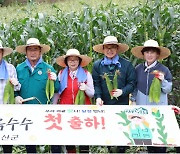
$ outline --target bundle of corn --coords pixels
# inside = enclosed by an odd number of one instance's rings
[[[159,73],[163,73],[157,70],[155,70],[152,72],[150,73],[155,75],[155,76],[152,81],[152,83],[150,87],[149,96],[149,101],[152,102],[159,103],[160,99],[161,89],[161,81],[158,79]]]
[[[47,72],[48,74],[48,78],[46,84],[46,95],[48,100],[47,103],[48,105],[50,102],[50,101],[54,94],[54,81],[50,79],[50,75],[51,71],[50,68]]]
[[[120,71],[118,70],[116,70],[114,75],[112,83],[107,73],[104,73],[103,77],[106,81],[106,83],[109,93],[111,97],[112,100],[114,98],[112,94],[113,94],[113,90],[114,92],[117,88],[118,90],[118,87],[117,76],[120,75]]]
[[[84,91],[80,90],[79,90],[76,96],[75,103],[75,105],[84,105],[85,101],[85,95]]]
[[[5,87],[3,97],[3,102],[6,104],[11,103],[9,104],[14,104],[15,103],[14,94],[14,85],[9,81],[11,80],[8,80]]]

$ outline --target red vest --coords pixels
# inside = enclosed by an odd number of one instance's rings
[[[76,77],[73,81],[72,78],[71,79],[70,75],[68,75],[67,88],[65,88],[65,89],[60,96],[60,100],[59,104],[74,104],[76,96],[78,92],[79,88],[78,84],[78,80]],[[85,103],[86,105],[90,105],[91,103],[90,99],[85,93]]]

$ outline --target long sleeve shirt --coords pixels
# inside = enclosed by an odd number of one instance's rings
[[[100,98],[103,100],[105,105],[128,105],[129,103],[129,94],[134,90],[136,81],[135,69],[131,63],[127,60],[123,58],[119,57],[119,62],[121,65],[121,67],[116,66],[112,69],[108,66],[110,65],[102,65],[101,62],[104,59],[101,59],[95,62],[93,68],[92,75],[94,83],[95,91],[95,98]],[[115,98],[111,99],[106,82],[105,78],[103,77],[106,72],[108,74],[111,81],[113,80],[115,73],[115,72],[117,69],[120,73],[117,78],[117,89],[122,89],[123,92],[121,96],[117,99]]]
[[[17,80],[17,75],[15,67],[13,65],[6,62],[7,69],[9,77],[10,78],[16,78]],[[8,80],[2,79],[0,79],[0,104],[1,104],[5,103],[3,101],[4,89],[6,85],[7,81]],[[14,89],[15,91],[20,90],[21,84],[20,86],[20,82],[17,86],[14,86]]]
[[[24,99],[32,97],[36,97],[42,104],[46,104],[47,102],[46,89],[46,85],[48,77],[48,73],[46,72],[50,69],[53,72],[55,72],[54,68],[50,65],[44,62],[39,63],[34,69],[32,73],[32,71],[30,67],[25,63],[27,62],[22,62],[24,63],[19,64],[16,69],[19,82],[21,83],[21,87],[20,91],[16,92],[16,96],[18,95],[22,97]],[[59,83],[58,79],[57,79],[54,84],[55,93],[56,92],[58,92],[59,88]],[[25,102],[27,104],[36,104],[40,103],[36,100],[33,100]]]
[[[143,64],[139,64],[136,68],[137,82],[137,87],[133,93],[131,100],[135,102],[136,102],[137,105],[168,105],[168,99],[167,94],[171,92],[172,88],[172,76],[168,68],[162,64],[158,62],[155,66],[151,68],[146,71],[145,70],[145,66],[143,62]],[[156,70],[160,71],[164,73],[164,79],[161,83],[161,88],[160,101],[159,103],[151,102],[149,100],[149,93],[150,87],[152,83],[153,77],[154,79],[154,74],[150,73],[154,71],[154,70]]]

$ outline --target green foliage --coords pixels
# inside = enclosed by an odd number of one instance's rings
[[[175,98],[169,103],[176,104],[179,102],[180,98],[178,83],[179,83],[180,57],[180,24],[180,9],[179,0],[144,0],[137,6],[126,7],[122,9],[120,6],[111,2],[106,5],[102,5],[95,8],[89,6],[84,3],[79,4],[82,10],[78,12],[72,11],[68,13],[63,12],[61,8],[56,4],[52,6],[53,14],[43,13],[37,13],[34,16],[34,11],[38,7],[33,3],[28,3],[28,9],[21,8],[16,15],[27,13],[26,17],[19,19],[14,19],[6,24],[0,22],[0,39],[3,43],[4,46],[12,47],[14,50],[16,46],[26,44],[26,40],[30,37],[37,37],[41,43],[48,44],[51,46],[51,51],[43,55],[43,59],[54,66],[57,71],[61,69],[55,62],[56,57],[63,55],[70,48],[77,48],[82,54],[86,54],[93,58],[93,61],[87,68],[90,72],[92,69],[93,62],[104,55],[93,52],[92,46],[97,44],[102,43],[105,36],[110,35],[115,35],[121,43],[125,43],[129,45],[130,49],[135,46],[142,45],[148,39],[154,39],[158,41],[160,45],[168,47],[172,53],[170,57],[162,61],[171,71],[174,77],[173,81],[175,82],[173,89],[173,92],[169,95]],[[16,66],[20,63],[25,60],[25,56],[15,52],[14,53],[6,57],[6,59]],[[120,56],[122,56],[130,60],[134,66],[143,61],[134,57],[129,50]]]
[[[44,55],[45,61],[58,67],[55,63],[55,58],[60,55],[65,54],[65,51],[70,48],[78,48],[83,54],[87,54],[95,60],[101,56],[92,51],[92,46],[99,43],[102,43],[104,37],[108,35],[116,35],[120,41],[128,44],[131,48],[137,45],[142,45],[146,39],[155,39],[159,41],[160,45],[164,45],[171,49],[172,53],[171,57],[162,62],[169,67],[175,75],[180,65],[179,39],[179,6],[176,2],[167,3],[166,0],[157,0],[155,1],[149,1],[144,4],[140,4],[137,6],[122,10],[117,4],[110,3],[106,6],[101,6],[96,9],[92,8],[85,4],[81,12],[75,12],[65,13],[55,5],[53,5],[53,9],[57,12],[53,15],[49,15],[41,13],[37,13],[33,18],[31,15],[32,9],[34,4],[29,5],[30,9],[26,12],[30,15],[25,18],[17,20],[16,19],[12,20],[10,24],[0,24],[0,38],[6,45],[14,48],[18,45],[24,44],[29,37],[35,37],[39,38],[41,42],[51,45],[51,51]],[[8,57],[15,66],[25,58],[16,53],[15,53]],[[123,56],[129,59],[135,65],[141,61],[136,59],[128,50]],[[92,63],[87,67],[91,71],[92,67]]]
[[[5,0],[0,0],[0,5],[3,5],[4,1]]]

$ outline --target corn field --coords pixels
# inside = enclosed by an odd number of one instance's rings
[[[93,58],[93,61],[87,68],[91,72],[93,62],[99,58],[104,56],[93,51],[92,47],[97,44],[102,43],[105,36],[110,35],[116,36],[121,43],[125,43],[129,45],[130,49],[125,53],[122,56],[130,60],[134,66],[142,61],[133,56],[130,52],[131,48],[138,45],[143,45],[144,42],[149,39],[154,39],[158,41],[161,46],[168,47],[171,51],[171,56],[161,62],[171,69],[173,76],[173,89],[169,96],[169,100],[170,104],[174,104],[180,106],[180,89],[178,85],[180,84],[180,23],[180,4],[179,0],[148,0],[142,2],[137,6],[129,7],[125,9],[121,9],[118,5],[111,2],[104,6],[102,5],[96,8],[91,7],[83,2],[83,10],[78,12],[72,11],[68,13],[62,11],[57,5],[53,5],[53,10],[55,10],[55,14],[51,15],[43,13],[38,13],[34,16],[31,15],[31,10],[29,10],[29,15],[25,18],[12,20],[9,24],[0,23],[0,39],[4,45],[15,49],[16,46],[26,44],[26,40],[31,37],[35,37],[39,39],[41,43],[48,44],[51,46],[51,50],[47,54],[43,55],[44,60],[48,63],[53,65],[57,71],[61,68],[55,63],[56,56],[57,57],[64,54],[70,48],[77,48],[82,54],[86,54]],[[25,60],[25,56],[15,52],[5,58],[7,60],[15,66]],[[35,4],[31,3],[29,8],[33,8]]]

